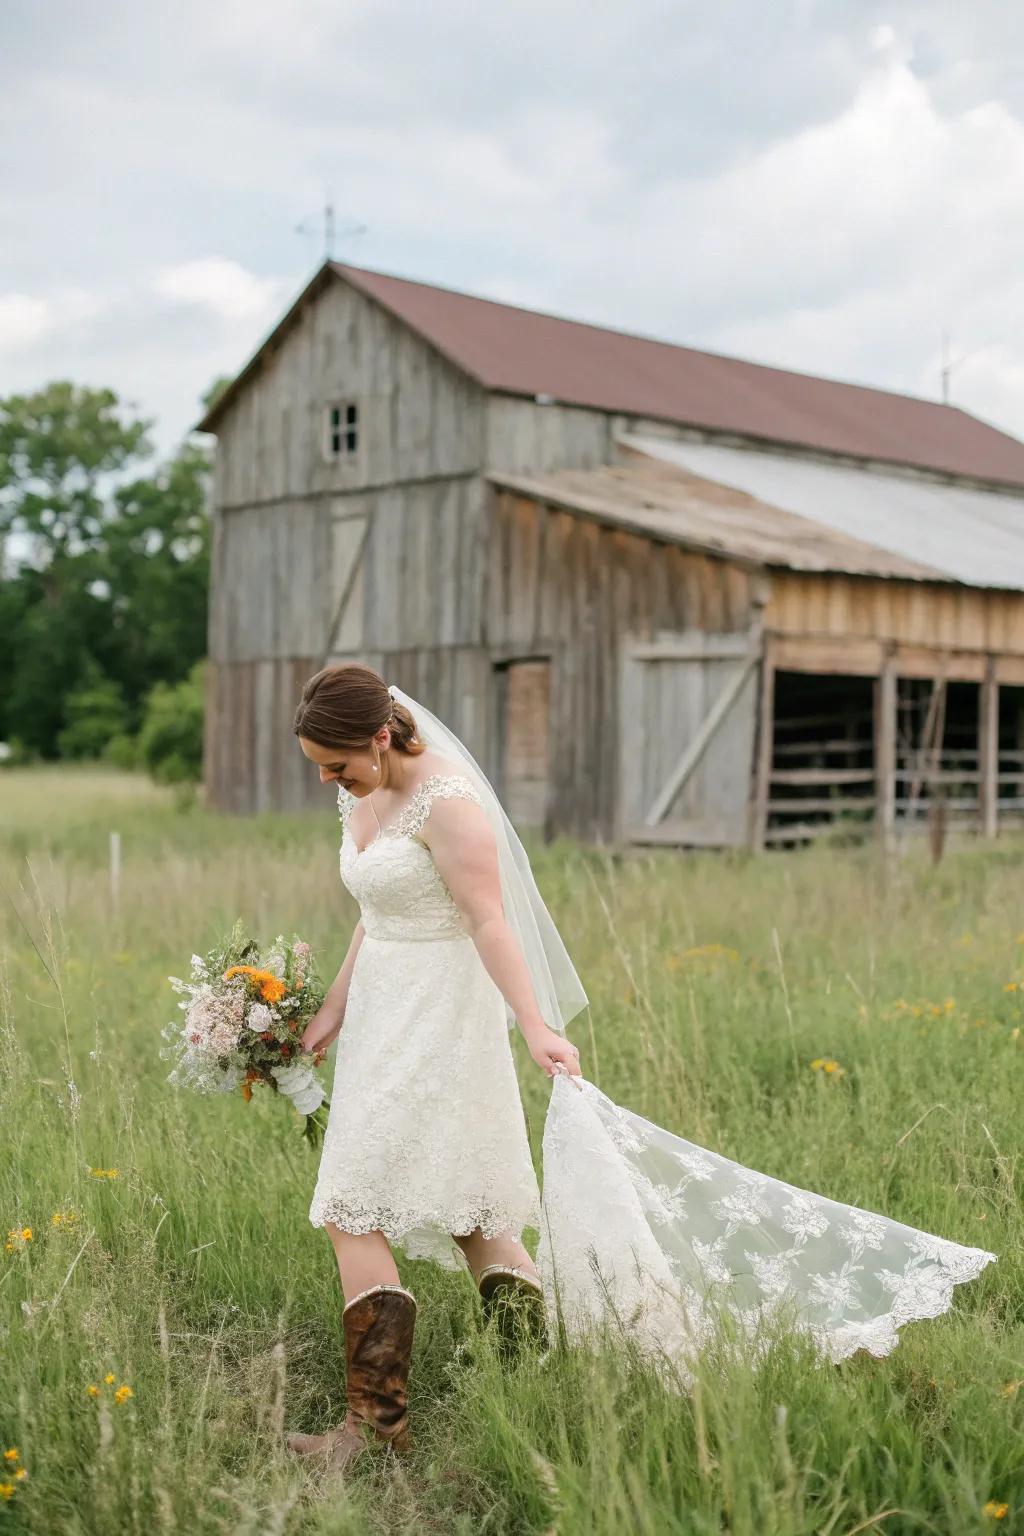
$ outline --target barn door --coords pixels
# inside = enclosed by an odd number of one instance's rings
[[[546,830],[549,788],[550,663],[548,659],[526,659],[509,662],[497,668],[498,752],[501,799],[514,826]]]
[[[622,659],[620,706],[620,835],[623,841],[714,847],[743,846],[748,840],[749,799],[754,747],[760,638],[756,630],[724,634],[687,633],[665,641],[625,643]]]

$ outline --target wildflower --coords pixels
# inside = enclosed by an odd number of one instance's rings
[[[58,1210],[54,1212],[51,1218],[51,1226],[59,1228],[62,1227],[72,1227],[77,1223],[78,1215],[74,1209]]]
[[[119,1405],[134,1396],[132,1388],[126,1384],[122,1383],[114,1394],[115,1400]]]
[[[240,1091],[246,1102],[251,1101],[253,1092],[251,1083],[247,1080],[240,1085]]]
[[[1015,980],[1007,983],[1003,987],[1003,991],[1007,993],[1011,993],[1018,990],[1018,984]]]
[[[20,1467],[14,1472],[15,1479],[20,1481],[27,1477],[27,1469]]]
[[[1015,1026],[1011,1031],[1011,1039],[1016,1040],[1020,1037],[1020,1026]]]
[[[114,1373],[108,1372],[104,1377],[105,1384],[112,1384],[116,1378]]]
[[[97,1385],[90,1383],[86,1389],[87,1394],[92,1398],[97,1398],[100,1394],[100,1389]]]
[[[254,985],[265,1002],[272,1003],[278,1002],[286,996],[288,989],[285,983],[271,972],[250,966],[234,966],[223,973],[225,981],[236,975],[243,975],[248,977]]]
[[[836,1060],[829,1058],[816,1058],[810,1062],[811,1069],[817,1072],[823,1072],[828,1075],[838,1077],[844,1076],[844,1070]]]
[[[3,1459],[9,1462],[16,1462],[19,1458],[19,1453],[17,1447],[12,1447],[3,1451]]]
[[[0,1484],[0,1498],[6,1500],[10,1500],[16,1490],[16,1485],[9,1482],[4,1482]]]
[[[33,1229],[27,1226],[21,1229],[8,1229],[5,1251],[14,1252],[25,1248],[33,1239]]]
[[[987,1516],[995,1520],[1002,1520],[1008,1512],[1009,1507],[1007,1503],[990,1500],[983,1506],[983,1513]]]

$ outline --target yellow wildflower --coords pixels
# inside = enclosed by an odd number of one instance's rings
[[[24,1467],[20,1467],[15,1471],[14,1476],[16,1480],[22,1480],[27,1477],[27,1471]]]
[[[6,1500],[10,1500],[16,1490],[14,1483],[4,1482],[0,1484],[0,1498]]]
[[[1007,983],[1003,987],[1003,991],[1009,993],[1014,992],[1018,990],[1018,984],[1015,980]]]
[[[829,1058],[816,1058],[809,1063],[812,1070],[826,1073],[827,1075],[839,1077],[844,1075],[844,1070],[836,1060]]]
[[[1011,1039],[1016,1040],[1020,1037],[1020,1026],[1015,1026],[1011,1031]]]
[[[1013,1398],[1019,1389],[1024,1385],[1024,1379],[1016,1379],[1005,1384],[1001,1390],[1001,1396]]]
[[[1008,1512],[1009,1507],[1007,1503],[990,1500],[983,1506],[983,1513],[990,1518],[997,1520],[1002,1520]]]
[[[100,1389],[97,1385],[90,1383],[86,1388],[87,1394],[94,1399],[100,1395]]]
[[[119,1404],[134,1396],[133,1390],[126,1384],[122,1383],[114,1394],[115,1401]]]
[[[105,1384],[112,1384],[116,1378],[114,1372],[109,1372],[103,1377]]]
[[[17,1447],[12,1447],[3,1451],[3,1456],[5,1460],[11,1462],[19,1460],[19,1453]]]

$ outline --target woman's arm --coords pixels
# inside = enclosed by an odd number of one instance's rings
[[[573,1075],[580,1075],[577,1050],[564,1036],[548,1027],[541,1016],[526,961],[517,937],[504,917],[497,850],[492,827],[482,807],[459,798],[435,800],[421,834],[431,851],[439,872],[451,893],[487,971],[504,996],[529,1047],[531,1056],[552,1077],[559,1062]]]
[[[301,1049],[321,1057],[339,1033],[342,1027],[352,972],[357,954],[365,933],[361,918],[356,926],[344,961],[335,979],[326,992],[323,1004],[307,1025],[299,1041]]]

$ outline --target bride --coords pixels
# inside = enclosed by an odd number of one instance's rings
[[[303,753],[336,788],[343,831],[339,873],[361,910],[343,965],[300,1043],[317,1061],[338,1038],[330,1115],[309,1216],[332,1240],[344,1298],[347,1413],[324,1435],[289,1434],[290,1450],[344,1467],[374,1439],[401,1451],[409,1444],[407,1390],[417,1300],[400,1279],[391,1247],[472,1273],[486,1314],[541,1336],[555,1325],[580,1338],[610,1316],[685,1390],[694,1354],[710,1339],[723,1312],[736,1321],[756,1355],[762,1323],[793,1322],[833,1361],[862,1348],[882,1356],[894,1347],[901,1324],[947,1310],[954,1288],[996,1257],[783,1183],[696,1146],[614,1104],[581,1074],[578,1051],[561,1033],[588,1000],[537,887],[524,849],[488,780],[468,750],[430,711],[362,664],[325,667],[305,683],[293,727]],[[516,1022],[537,1065],[554,1080],[543,1143],[543,1202],[533,1167],[508,1033]],[[527,1224],[542,1231],[535,1265],[520,1238]]]

